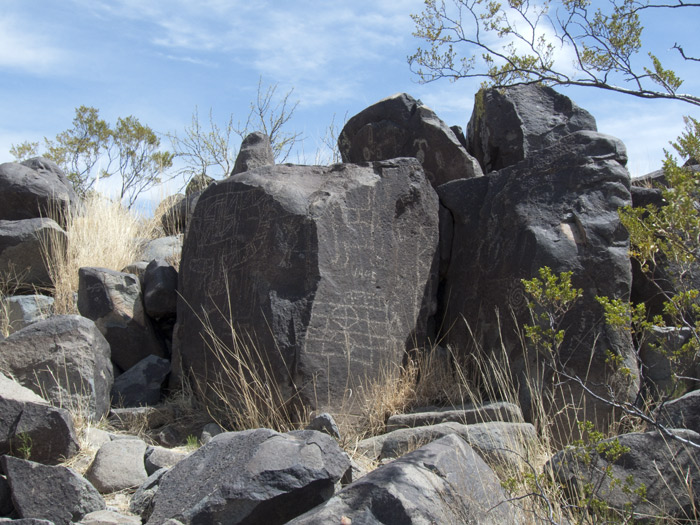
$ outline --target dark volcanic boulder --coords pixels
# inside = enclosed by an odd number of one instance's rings
[[[324,504],[289,522],[295,525],[338,524],[342,515],[350,519],[346,523],[395,525],[442,524],[515,524],[523,522],[516,508],[508,502],[499,480],[494,473],[474,451],[459,437],[452,435],[433,442],[369,473],[346,487]]]
[[[200,523],[257,523],[270,525],[282,524],[329,499],[333,494],[335,485],[350,467],[350,461],[334,439],[322,433],[313,431],[298,431],[282,434],[266,429],[244,431],[220,434],[195,452],[179,462],[160,478],[159,486],[153,500],[153,510],[147,523],[151,525],[159,525],[172,518],[186,525]]]
[[[178,276],[177,271],[174,266],[161,259],[154,259],[149,263],[143,276],[143,297],[146,313],[153,319],[158,320],[162,320],[166,318],[174,318],[176,314],[177,298],[177,286]]]
[[[274,156],[269,137],[263,133],[259,132],[253,132],[245,137],[242,143],[232,171],[231,176],[251,170],[259,167],[271,165],[275,163]]]
[[[0,368],[7,371],[24,386],[43,396],[54,405],[82,410],[86,416],[98,420],[108,412],[113,376],[109,345],[92,321],[77,315],[59,315],[30,325],[12,334],[0,342]]]
[[[77,522],[88,513],[106,508],[105,502],[95,488],[87,481],[71,469],[63,466],[47,466],[9,456],[1,456],[0,464],[9,483],[15,509],[19,518],[47,519],[57,525],[68,525],[73,522]]]
[[[112,405],[123,407],[133,407],[155,405],[161,400],[161,388],[170,371],[170,361],[154,355],[149,355],[131,368],[120,375],[115,379],[112,391]]]
[[[479,162],[486,173],[512,165],[528,157],[536,151],[550,146],[566,135],[581,130],[597,131],[594,117],[565,96],[546,86],[532,85],[523,85],[504,88],[493,88],[479,91],[475,96],[474,109],[467,128],[467,149]]]
[[[79,271],[78,309],[85,318],[92,319],[111,347],[111,360],[123,371],[127,370],[149,355],[165,356],[164,344],[158,338],[150,320],[145,313],[140,282],[135,275],[102,268],[83,267]]]
[[[30,390],[0,374],[0,454],[26,455],[33,461],[48,464],[55,464],[73,456],[78,450],[78,443],[71,416],[67,410],[51,406],[42,398]]]
[[[60,179],[58,167],[49,165],[45,159],[32,159],[22,164],[16,163],[8,163],[0,164],[0,220],[19,220],[43,217],[50,217],[62,220],[67,217],[73,205],[71,201],[77,198],[74,192]]]
[[[357,163],[386,160],[401,157],[414,157],[420,161],[428,179],[434,187],[454,179],[481,176],[482,172],[476,160],[469,155],[453,131],[429,108],[406,93],[401,93],[383,100],[365,109],[348,121],[341,132],[338,143],[343,162],[352,162]]]
[[[21,162],[21,164],[34,170],[47,180],[52,180],[56,178],[60,181],[67,191],[69,201],[70,211],[74,213],[81,211],[83,204],[81,199],[75,191],[74,186],[65,174],[56,163],[43,157],[35,157]]]
[[[658,432],[624,434],[584,448],[571,448],[558,452],[545,467],[546,471],[552,472],[555,480],[567,487],[572,502],[578,502],[584,493],[584,486],[593,487],[593,497],[605,503],[621,517],[632,518],[634,523],[658,523],[673,522],[674,517],[683,523],[697,523],[697,509],[700,502],[700,492],[693,486],[700,475],[700,435],[690,430],[674,430],[673,434],[681,440],[663,436]],[[629,449],[611,462],[602,451],[619,449],[618,445]],[[693,442],[695,446],[683,444],[684,439]],[[638,492],[642,486],[644,497]],[[609,474],[602,470],[609,467]]]
[[[567,332],[558,357],[569,373],[599,385],[603,394],[608,395],[603,385],[610,384],[622,399],[636,389],[637,367],[628,335],[606,325],[601,307],[594,296],[629,299],[631,281],[628,234],[619,221],[617,209],[630,203],[629,175],[624,166],[626,159],[624,146],[619,140],[593,132],[583,131],[569,135],[556,144],[513,166],[481,178],[450,182],[438,189],[441,201],[450,212],[451,246],[442,287],[441,308],[444,313],[445,341],[459,352],[483,350],[489,357],[498,357],[502,347],[507,352],[511,368],[519,384],[521,405],[528,420],[532,418],[528,382],[537,390],[550,381],[551,371],[535,352],[525,352],[516,330],[531,322],[522,280],[536,277],[540,268],[547,266],[556,274],[571,270],[573,286],[583,289],[583,296],[564,319],[562,327]],[[606,362],[606,350],[614,352],[631,371],[630,382],[614,373]],[[591,418],[595,408],[602,419],[610,410],[603,403],[586,413]],[[466,323],[474,330],[475,340],[467,328]]]
[[[0,220],[0,274],[17,283],[20,289],[29,289],[33,286],[40,287],[46,287],[52,284],[51,277],[45,259],[45,252],[51,260],[65,250],[67,241],[66,233],[53,219],[43,218],[34,218],[21,220]]]
[[[200,199],[184,245],[180,270],[178,316],[174,340],[174,369],[191,373],[202,389],[222,370],[212,343],[203,336],[203,318],[222,343],[233,349],[231,320],[239,338],[236,348],[244,344],[251,356],[257,356],[273,372],[285,400],[300,395],[303,402],[318,408],[339,408],[353,389],[352,402],[359,400],[362,382],[377,377],[383,367],[402,364],[406,344],[419,344],[425,335],[427,318],[434,310],[435,263],[438,237],[438,200],[416,159],[398,159],[361,166],[340,164],[331,167],[278,165],[245,172],[210,187]]]

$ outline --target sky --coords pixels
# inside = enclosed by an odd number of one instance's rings
[[[210,112],[221,126],[233,115],[234,122],[245,121],[259,84],[277,87],[277,94],[291,92],[290,101],[299,103],[286,129],[303,137],[287,160],[304,164],[329,156],[321,141],[332,121],[337,126],[366,107],[394,93],[406,92],[430,106],[446,124],[467,127],[479,81],[465,79],[452,83],[448,79],[421,85],[406,60],[423,43],[411,35],[415,26],[409,14],[422,11],[423,0],[277,0],[199,0],[0,0],[0,163],[14,161],[9,151],[12,144],[49,138],[70,127],[78,105],[98,107],[101,117],[112,123],[131,114],[161,134],[184,131],[197,107],[201,118]],[[556,88],[595,116],[599,131],[622,138],[628,148],[630,173],[636,177],[660,168],[664,149],[683,129],[682,115],[700,116],[700,108],[679,102],[641,99],[589,88]],[[685,82],[682,91],[700,93],[699,63],[683,62],[672,48],[679,35],[694,35],[699,11],[681,14],[656,12],[646,23],[644,38],[661,60],[673,66]],[[698,39],[689,38],[681,43],[688,54],[700,55]],[[158,194],[174,192],[177,188],[170,186]]]

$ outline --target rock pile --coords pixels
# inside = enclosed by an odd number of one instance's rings
[[[627,234],[617,217],[617,208],[659,198],[656,194],[631,189],[623,143],[596,131],[594,117],[548,87],[530,86],[479,92],[465,141],[459,129],[449,127],[422,103],[403,93],[380,101],[349,120],[338,140],[344,163],[331,166],[275,165],[268,137],[256,133],[245,140],[231,177],[221,181],[202,180],[163,214],[168,236],[150,243],[141,259],[120,272],[99,268],[81,268],[77,303],[81,316],[50,316],[50,297],[25,295],[3,299],[10,333],[0,343],[0,411],[0,515],[62,523],[339,523],[523,523],[526,515],[508,497],[497,476],[526,459],[537,442],[531,400],[537,395],[560,392],[548,408],[566,416],[565,404],[585,388],[628,401],[639,386],[639,362],[659,392],[664,386],[663,363],[651,348],[636,356],[628,333],[609,329],[595,296],[628,300],[633,290],[644,301],[644,287],[630,268]],[[275,403],[348,416],[359,414],[369,385],[389,369],[397,369],[439,340],[458,366],[480,359],[509,361],[521,407],[495,399],[478,406],[429,407],[389,418],[382,433],[360,441],[353,450],[378,468],[368,474],[339,447],[344,438],[330,414],[319,415],[307,430],[279,433],[265,428],[227,433],[214,424],[201,434],[203,446],[191,454],[147,444],[139,439],[92,431],[88,439],[98,451],[83,477],[59,463],[79,452],[71,410],[95,421],[109,414],[111,422],[142,421],[164,445],[181,444],[188,435],[165,424],[178,417],[177,409],[156,409],[166,388],[188,381],[204,401],[226,394],[235,404],[239,383],[261,372]],[[611,468],[615,478],[636,480],[633,487],[610,482],[599,492],[611,508],[625,511],[629,489],[639,497],[632,502],[640,517],[662,510],[666,515],[686,520],[700,501],[674,472],[697,478],[697,453],[696,394],[692,394],[660,410],[661,431],[621,435],[615,460],[601,452],[617,445],[564,450],[551,459],[549,470],[575,499],[588,467]],[[20,292],[50,284],[37,247],[49,230],[58,250],[64,225],[43,217],[53,210],[80,210],[80,203],[59,169],[44,159],[0,165],[0,272],[14,272]],[[563,319],[566,334],[554,357],[572,379],[565,387],[530,348],[522,345],[519,331],[529,318],[522,280],[534,278],[544,265],[556,273],[570,271],[583,297]],[[129,517],[106,512],[103,494],[133,490]],[[590,398],[578,408],[594,414],[601,428],[610,415],[609,404]],[[610,351],[628,372],[623,382],[609,360]],[[235,377],[221,372],[239,365],[246,372]],[[663,467],[644,471],[644,457]],[[683,334],[665,334],[679,345]],[[181,251],[180,271],[171,264]]]

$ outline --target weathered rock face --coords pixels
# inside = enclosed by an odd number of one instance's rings
[[[32,461],[48,464],[55,464],[73,456],[78,450],[78,443],[71,416],[67,410],[51,406],[42,398],[30,390],[0,374],[0,454],[22,455],[27,453]]]
[[[161,477],[148,524],[159,525],[172,517],[184,524],[207,523],[249,523],[282,524],[325,501],[333,495],[335,485],[350,467],[350,461],[334,439],[322,433],[313,431],[299,431],[281,434],[265,428],[246,431],[221,434],[213,438],[209,443],[179,462]]]
[[[263,133],[259,132],[253,132],[245,137],[242,143],[232,171],[231,176],[257,168],[275,164],[274,156],[269,137]]]
[[[487,355],[498,356],[502,342],[520,386],[520,401],[529,421],[530,398],[526,378],[535,381],[534,388],[548,382],[547,373],[535,380],[543,365],[534,352],[524,352],[516,332],[517,327],[530,323],[522,280],[538,276],[538,269],[547,265],[555,273],[573,271],[573,286],[583,289],[583,298],[578,301],[562,323],[567,334],[559,356],[569,373],[602,384],[609,384],[612,372],[606,362],[606,350],[610,349],[622,358],[623,366],[631,368],[634,380],[637,368],[628,337],[606,326],[596,296],[629,299],[631,280],[627,233],[620,223],[616,209],[630,203],[629,183],[624,146],[619,140],[593,132],[582,131],[569,135],[553,146],[513,166],[482,178],[451,182],[438,188],[441,201],[447,209],[445,231],[451,231],[451,254],[442,253],[445,260],[441,305],[444,314],[445,340],[458,351],[476,347],[464,320],[474,329],[477,344]],[[635,384],[616,387],[623,398]],[[607,414],[606,406],[599,406],[600,416]]]
[[[0,220],[0,273],[16,280],[19,288],[46,287],[51,285],[51,277],[45,261],[44,250],[48,252],[50,258],[57,256],[65,250],[67,239],[66,233],[53,219],[43,218],[35,218],[20,220]]]
[[[75,213],[81,211],[83,204],[80,196],[76,193],[73,185],[62,170],[61,170],[56,163],[43,157],[35,157],[21,162],[21,164],[34,170],[45,179],[53,181],[56,177],[66,189],[69,201],[70,211]]]
[[[337,165],[332,167],[279,165],[246,172],[210,187],[201,197],[186,238],[180,270],[178,316],[174,342],[174,370],[190,371],[201,386],[214,379],[221,367],[201,336],[201,319],[208,318],[215,333],[231,348],[229,316],[245,343],[250,339],[274,374],[287,400],[299,393],[303,402],[316,407],[339,408],[351,388],[357,400],[361,381],[377,376],[382,366],[402,363],[406,343],[420,342],[426,331],[426,320],[434,310],[434,265],[438,236],[438,201],[418,162],[411,158],[363,165]]]
[[[178,277],[177,270],[173,266],[162,259],[154,259],[148,265],[143,277],[143,299],[146,312],[152,319],[161,320],[168,318],[174,318],[176,314],[177,300],[177,285]]]
[[[145,467],[144,457],[147,447],[146,443],[139,439],[119,439],[104,443],[98,451],[91,465],[85,474],[85,478],[101,493],[109,493],[140,486],[148,477]]]
[[[101,268],[90,268],[86,267],[79,270],[78,310],[85,318],[92,319],[111,347],[111,360],[123,371],[128,370],[148,355],[165,356],[164,344],[158,339],[150,320],[145,314],[139,279],[134,275]]]
[[[7,297],[3,300],[2,306],[7,314],[8,328],[10,334],[34,322],[44,319],[52,314],[54,299],[51,297],[43,295],[23,295]]]
[[[585,110],[579,107],[567,97],[546,86],[526,85],[506,88],[495,88],[479,91],[475,96],[475,106],[467,128],[467,149],[479,162],[484,172],[488,173],[514,164],[528,157],[536,151],[550,146],[566,135],[581,130],[597,131],[595,119]]]
[[[621,516],[629,516],[629,510],[633,513],[632,517],[635,523],[656,523],[675,518],[682,522],[692,522],[697,520],[697,512],[700,496],[693,486],[699,475],[700,454],[697,448],[662,435],[658,432],[624,434],[602,442],[607,444],[616,439],[620,446],[630,448],[615,461],[610,463],[596,451],[596,447],[591,446],[589,451],[575,448],[558,452],[548,464],[556,480],[568,488],[573,501],[578,501],[576,494],[589,482],[597,491],[594,496],[604,502]],[[673,430],[680,439],[700,443],[700,435],[690,430]],[[636,492],[641,486],[645,486],[645,498]],[[610,476],[606,475],[602,469],[611,466]]]
[[[28,326],[12,334],[0,343],[0,368],[8,371],[24,386],[41,395],[56,406],[75,407],[86,411],[88,416],[98,420],[109,410],[110,392],[113,381],[113,373],[109,345],[92,321],[77,315],[63,315],[52,317]]]
[[[71,200],[77,198],[72,190],[61,179],[56,172],[60,172],[56,166],[51,167],[45,159],[32,159],[22,164],[16,163],[8,163],[0,164],[0,220],[19,220],[43,217],[65,217],[72,208]]]
[[[509,503],[496,475],[466,443],[457,436],[448,436],[422,447],[366,475],[346,487],[324,504],[289,522],[296,525],[330,523],[339,523],[342,515],[350,519],[347,523],[401,525],[437,523],[444,524],[470,523],[508,525],[521,523],[521,519],[516,509]]]
[[[170,361],[154,355],[149,355],[131,368],[120,375],[115,379],[112,391],[112,402],[113,406],[130,407],[156,405],[161,399],[161,388],[167,376],[170,372]]]
[[[7,477],[12,493],[12,499],[19,518],[32,518],[49,520],[57,525],[68,525],[79,520],[90,512],[105,509],[105,502],[94,487],[71,469],[61,466],[47,466],[9,456],[1,456],[0,465]]]
[[[660,423],[668,428],[683,428],[691,430],[700,434],[700,390],[695,390],[685,394],[681,397],[665,403],[656,410],[655,416]]]
[[[430,109],[409,95],[402,93],[383,100],[367,108],[350,119],[344,127],[338,140],[338,144],[343,162],[357,163],[386,160],[401,157],[413,157],[419,160],[431,184],[435,187],[451,180],[481,176],[482,172],[476,160],[468,154],[452,130]]]

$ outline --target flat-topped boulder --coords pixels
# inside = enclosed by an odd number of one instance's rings
[[[315,409],[352,409],[347,402],[359,402],[363,383],[379,376],[383,367],[401,365],[407,345],[419,344],[426,336],[428,319],[435,310],[436,253],[438,238],[438,201],[416,159],[399,159],[363,165],[341,164],[329,167],[282,165],[264,167],[242,173],[209,187],[201,196],[184,243],[178,289],[180,294],[174,340],[174,370],[188,372],[202,391],[208,391],[222,369],[221,354],[216,355],[216,347],[248,352],[247,361],[267,368],[276,381],[281,399],[297,399]],[[208,340],[207,333],[216,335],[216,340]],[[232,341],[232,326],[238,340]]]

